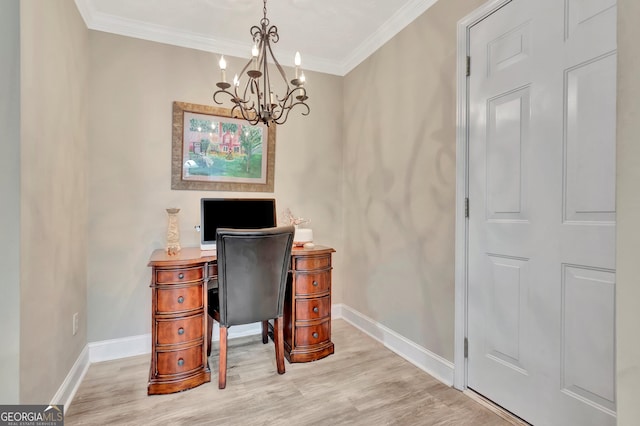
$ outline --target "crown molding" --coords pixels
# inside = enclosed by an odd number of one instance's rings
[[[76,5],[87,27],[92,30],[100,31],[177,46],[243,58],[248,57],[250,48],[249,43],[242,43],[227,39],[217,39],[205,35],[141,21],[121,17],[103,13],[94,8],[91,0],[75,0]],[[340,62],[325,58],[305,54],[305,69],[313,71],[342,76],[348,73],[439,0],[411,0],[393,15],[361,44],[346,58]],[[281,57],[293,57],[296,52],[280,51]]]
[[[361,44],[353,50],[352,54],[343,61],[339,67],[340,75],[346,75],[366,59],[427,10],[435,4],[438,0],[412,0],[407,3],[393,15]]]

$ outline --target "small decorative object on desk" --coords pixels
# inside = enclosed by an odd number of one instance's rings
[[[175,255],[179,253],[181,249],[179,232],[178,219],[177,215],[180,210],[179,208],[167,208],[166,210],[168,214],[167,247],[167,255]]]
[[[292,225],[295,227],[294,239],[293,243],[294,247],[314,248],[313,240],[313,236],[312,229],[304,227],[310,223],[310,220],[299,217],[294,216],[288,208],[283,213],[283,220],[285,224]]]

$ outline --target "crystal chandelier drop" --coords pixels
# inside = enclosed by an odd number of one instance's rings
[[[277,43],[279,39],[277,27],[267,19],[266,0],[264,0],[263,15],[259,26],[252,26],[250,30],[253,40],[252,57],[240,72],[240,79],[236,73],[232,85],[226,81],[226,62],[223,55],[220,59],[219,64],[221,71],[221,81],[216,84],[219,89],[213,95],[213,100],[218,104],[222,104],[217,97],[226,95],[234,105],[231,112],[234,117],[238,111],[242,118],[254,125],[261,122],[267,125],[271,123],[282,124],[287,120],[290,111],[297,106],[301,106],[303,115],[309,115],[310,109],[306,102],[308,98],[305,87],[305,77],[300,68],[301,62],[300,55],[297,51],[294,58],[295,68],[295,77],[289,83],[282,67],[273,54],[271,43]],[[270,82],[270,69],[268,61],[275,65],[277,84],[284,92],[283,96],[273,92],[280,88]],[[240,81],[245,74],[248,78],[245,83]]]

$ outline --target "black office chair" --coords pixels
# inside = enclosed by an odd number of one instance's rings
[[[220,326],[219,375],[219,388],[223,390],[226,386],[227,330],[229,326],[261,322],[263,343],[267,343],[268,320],[274,320],[274,336],[277,370],[279,374],[285,374],[283,328],[283,312],[285,292],[293,242],[294,226],[288,226],[255,230],[237,229],[217,229],[217,238],[218,288],[216,297],[215,290],[209,294],[209,311]]]

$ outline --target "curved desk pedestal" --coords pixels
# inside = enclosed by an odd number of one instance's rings
[[[152,355],[148,386],[148,394],[166,394],[189,389],[210,381],[211,375],[207,358],[207,341],[205,337],[209,333],[206,314],[207,296],[207,282],[217,274],[216,256],[201,256],[200,248],[184,248],[176,255],[168,256],[165,250],[154,250],[148,265],[152,267],[151,287],[152,291]]]
[[[306,249],[294,247],[292,254],[291,271],[288,278],[284,309],[284,340],[285,356],[290,363],[314,361],[334,353],[334,345],[331,339],[331,259],[334,249],[322,246],[317,246],[311,249]]]

